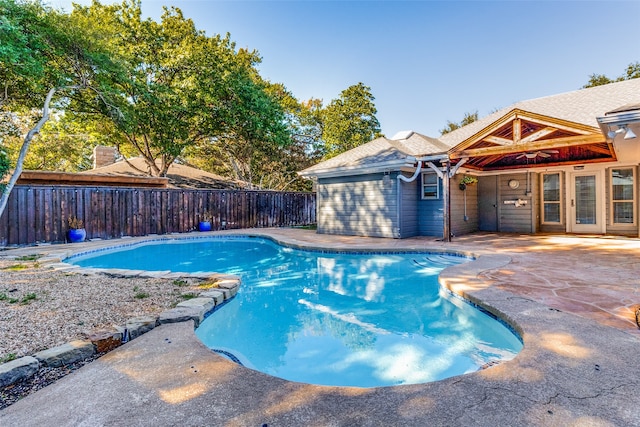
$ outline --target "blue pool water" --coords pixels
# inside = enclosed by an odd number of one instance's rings
[[[268,240],[255,238],[211,238],[213,239],[164,241],[66,260],[79,266],[188,272],[211,271],[240,275],[243,281],[238,295],[207,318],[195,332],[208,347],[222,354],[229,354],[246,366],[285,379],[313,384],[370,387],[429,382],[474,371],[489,362],[512,359],[521,349],[523,344],[505,325],[463,301],[441,290],[437,282],[438,273],[445,267],[469,260],[462,257],[438,254],[414,253],[351,254],[298,250],[281,246]]]

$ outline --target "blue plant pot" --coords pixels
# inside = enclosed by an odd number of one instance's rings
[[[82,229],[70,229],[69,232],[69,240],[73,243],[81,242],[85,241],[86,237],[86,231],[83,227]]]
[[[203,232],[206,231],[211,231],[211,222],[209,221],[200,221],[199,224],[199,231]]]

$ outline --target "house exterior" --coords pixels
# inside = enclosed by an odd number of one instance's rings
[[[474,231],[490,231],[524,233],[555,232],[608,234],[638,236],[640,139],[640,117],[640,78],[516,103],[439,138],[432,138],[413,132],[401,132],[390,139],[380,138],[300,172],[301,176],[314,180],[317,193],[318,233],[401,238],[416,236],[441,236],[445,239]],[[473,177],[478,182],[461,186],[464,177]]]

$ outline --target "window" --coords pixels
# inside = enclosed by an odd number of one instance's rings
[[[433,173],[422,173],[422,199],[440,199],[439,188],[439,180],[437,174]]]
[[[561,178],[560,173],[550,173],[542,175],[542,208],[543,206],[542,221],[543,224],[560,224],[562,219],[561,202]]]
[[[611,169],[611,220],[613,224],[634,224],[635,188],[634,168],[621,168],[619,169]]]

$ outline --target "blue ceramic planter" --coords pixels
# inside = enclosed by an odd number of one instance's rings
[[[203,232],[206,231],[211,231],[211,222],[209,221],[200,221],[199,224],[199,231]]]
[[[70,229],[69,232],[69,239],[72,243],[81,242],[85,241],[86,237],[86,231],[83,227],[82,229]]]

